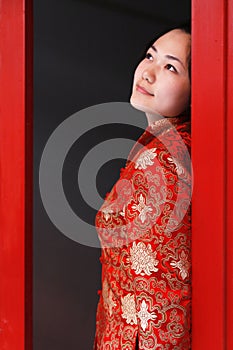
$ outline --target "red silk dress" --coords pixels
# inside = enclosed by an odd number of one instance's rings
[[[96,217],[96,226],[102,248],[102,254],[100,259],[102,264],[102,289],[96,315],[96,333],[94,349],[99,350],[139,349],[144,350],[161,349],[187,350],[191,348],[190,341],[191,266],[190,255],[191,236],[190,213],[191,184],[190,139],[190,122],[182,118],[165,118],[157,121],[146,129],[133,148],[129,156],[126,166],[121,172],[120,178],[111,190]]]

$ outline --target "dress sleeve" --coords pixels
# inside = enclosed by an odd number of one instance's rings
[[[179,146],[171,149],[157,147],[152,142],[136,159],[131,165],[132,169],[130,181],[132,189],[131,198],[125,209],[125,214],[128,224],[127,230],[129,239],[128,250],[128,260],[135,301],[138,329],[138,339],[139,349],[190,349],[190,313],[191,291],[191,236],[190,213],[191,181],[190,164],[186,153]]]

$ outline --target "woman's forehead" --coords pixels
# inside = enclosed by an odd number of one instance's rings
[[[190,55],[191,45],[191,35],[179,29],[175,29],[166,33],[160,37],[153,43],[153,47],[155,47],[158,52],[165,55],[170,54],[181,56],[184,60],[185,59]]]
[[[187,33],[180,29],[174,29],[164,34],[158,38],[156,39],[154,43],[167,42],[176,42],[176,43],[180,42],[182,46],[185,42],[191,44],[191,35],[188,33]]]

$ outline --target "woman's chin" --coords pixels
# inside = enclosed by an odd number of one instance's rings
[[[135,101],[135,99],[131,97],[130,102],[130,103],[132,106],[133,107],[136,109],[146,113],[147,112],[147,108],[142,104],[141,104],[137,101]]]
[[[161,119],[162,115],[161,114],[149,108],[143,104],[142,104],[137,101],[134,100],[136,99],[131,98],[130,101],[130,103],[134,108],[143,112],[147,115],[152,115],[150,116],[154,115],[156,117],[160,117]]]

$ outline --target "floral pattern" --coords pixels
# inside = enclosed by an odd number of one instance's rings
[[[153,160],[156,156],[156,152],[155,154],[156,148],[152,148],[145,151],[138,157],[135,163],[135,169],[146,169],[148,165],[149,166],[150,166],[154,164]]]
[[[137,245],[134,241],[131,249],[130,247],[130,256],[129,260],[131,263],[131,268],[136,271],[134,272],[137,274],[141,274],[142,276],[146,275],[150,276],[152,272],[157,272],[158,270],[157,266],[159,261],[155,259],[157,253],[152,251],[152,249],[151,244],[146,245],[145,243],[141,242],[140,241]]]
[[[138,202],[138,204],[136,204],[132,205],[133,212],[134,211],[138,211],[139,213],[139,219],[140,219],[142,223],[144,223],[146,219],[148,213],[152,212],[152,208],[151,207],[146,205],[146,201],[142,194],[140,194]]]
[[[96,226],[102,247],[102,291],[98,306],[96,320],[96,333],[94,350],[117,350],[121,349],[136,350],[158,350],[162,349],[171,350],[191,350],[190,338],[191,270],[191,248],[190,193],[191,167],[185,162],[188,158],[187,153],[190,148],[190,124],[182,119],[166,118],[157,122],[146,130],[132,150],[128,159],[125,169],[121,172],[119,180],[108,195],[104,204],[97,214],[96,219]],[[181,174],[183,181],[178,181]]]
[[[116,305],[116,304],[113,299],[113,294],[112,290],[108,288],[108,285],[106,281],[104,281],[103,286],[103,297],[105,304],[108,309],[110,316],[112,315],[113,309]]]
[[[140,311],[138,313],[138,318],[139,318],[141,322],[141,326],[144,332],[148,326],[148,321],[151,320],[155,320],[157,317],[154,312],[150,313],[149,311],[148,313],[148,306],[146,304],[145,300],[143,300],[140,307]]]
[[[124,297],[121,298],[122,306],[122,318],[126,319],[126,323],[131,324],[137,324],[136,310],[136,306],[134,296],[134,295],[129,294]]]
[[[169,157],[167,158],[170,163],[170,164],[174,164],[175,165],[175,169],[179,177],[180,176],[184,174],[184,168],[180,165],[178,161],[171,157]]]
[[[173,260],[170,264],[173,268],[178,268],[180,271],[181,278],[184,280],[188,277],[191,263],[188,260],[188,256],[183,250],[180,255],[180,260],[178,261]]]
[[[102,209],[103,215],[106,221],[108,221],[111,217],[112,213],[113,215],[113,210],[108,207]]]

